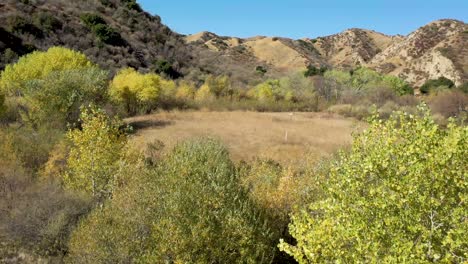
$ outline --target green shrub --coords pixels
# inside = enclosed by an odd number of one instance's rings
[[[311,203],[307,209],[293,215],[289,230],[298,242],[294,246],[281,241],[280,248],[293,256],[300,263],[340,262],[345,263],[365,262],[376,263],[430,263],[434,262],[455,263],[464,263],[468,257],[468,225],[466,224],[468,189],[466,178],[468,147],[468,128],[450,123],[446,129],[441,129],[434,122],[426,107],[420,107],[420,113],[413,115],[398,113],[386,122],[374,119],[367,130],[355,137],[353,145],[349,153],[342,153],[328,172],[326,180],[316,183],[323,186],[324,198]]]
[[[261,66],[257,66],[255,70],[258,74],[263,76],[264,75],[267,73],[267,69],[265,67]]]
[[[90,13],[85,13],[80,16],[81,21],[90,29],[97,25],[102,24],[106,25],[107,24],[105,20],[100,16],[98,14]]]
[[[99,24],[93,27],[93,31],[98,39],[104,43],[116,46],[123,46],[125,45],[125,41],[118,32],[117,33],[114,29],[107,25],[101,24]]]
[[[16,33],[23,34],[30,34],[38,38],[42,37],[43,36],[43,32],[38,28],[23,17],[21,16],[9,16],[8,19],[9,30]]]
[[[322,66],[319,68],[316,67],[312,65],[308,65],[307,68],[308,69],[304,72],[304,76],[308,77],[313,76],[314,76],[318,75],[323,76],[324,74],[328,69],[327,67],[323,66]]]
[[[35,24],[39,26],[39,27],[47,32],[52,32],[61,29],[63,25],[61,21],[57,18],[51,14],[46,12],[42,12],[37,14],[34,18]]]
[[[143,11],[140,6],[136,1],[137,0],[122,0],[122,1],[128,9],[138,11],[136,12],[141,12]]]
[[[126,187],[116,192],[114,198],[100,210],[94,211],[80,226],[74,233],[71,240],[69,258],[70,262],[80,262],[85,261],[97,263],[104,262],[120,263],[124,262],[157,263],[270,263],[275,253],[275,238],[267,226],[263,217],[249,200],[247,194],[241,187],[238,174],[230,160],[227,150],[214,140],[197,140],[178,145],[169,156],[160,162],[160,166],[149,171],[138,169],[138,177],[133,177]],[[130,171],[132,176],[136,171]]]
[[[421,93],[426,94],[430,93],[430,91],[437,88],[438,87],[445,86],[449,88],[453,88],[455,86],[454,82],[447,78],[443,77],[439,77],[438,79],[434,79],[426,81],[424,84],[420,89]]]
[[[81,19],[84,24],[92,31],[101,42],[111,45],[118,46],[122,46],[126,45],[126,41],[122,38],[120,34],[107,24],[105,20],[100,16],[96,14],[90,13],[85,14],[81,15]]]
[[[180,73],[176,71],[168,61],[164,60],[157,60],[155,63],[155,69],[156,73],[160,74],[164,74],[172,79],[176,79],[180,77],[181,75]]]

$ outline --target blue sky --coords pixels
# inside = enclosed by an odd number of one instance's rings
[[[353,27],[371,29],[388,34],[406,34],[434,20],[445,18],[451,18],[468,22],[468,0],[179,0],[158,1],[154,0],[137,0],[146,11],[161,16],[163,22],[176,32],[184,34],[191,34],[203,31],[210,31],[220,35],[243,37],[247,37],[259,35],[274,36],[280,36],[296,38],[324,36],[340,32]]]

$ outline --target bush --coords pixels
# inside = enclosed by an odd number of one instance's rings
[[[139,112],[148,112],[156,107],[160,96],[161,88],[161,77],[155,74],[141,74],[131,68],[127,68],[120,71],[114,78],[111,83],[109,92],[112,100],[124,107],[127,113],[133,115]]]
[[[444,77],[439,77],[438,79],[434,79],[426,81],[424,84],[420,89],[421,93],[426,94],[430,93],[430,91],[437,88],[437,87],[446,86],[446,87],[451,88],[455,86],[454,82]]]
[[[100,16],[96,14],[90,13],[85,14],[81,15],[81,19],[84,24],[95,34],[98,39],[104,43],[111,45],[118,46],[125,46],[126,44],[125,40],[121,36],[121,35],[108,25],[104,19]]]
[[[457,87],[458,89],[465,93],[468,93],[468,82],[466,82],[461,85]]]
[[[52,15],[52,14],[44,12],[42,12],[35,15],[34,20],[35,20],[35,24],[39,26],[39,27],[47,32],[53,32],[62,28],[63,25],[61,21],[57,18]]]
[[[426,108],[422,107],[421,112],[416,116],[400,113],[395,114],[390,120],[385,122],[374,120],[366,131],[355,137],[351,152],[341,153],[339,158],[328,172],[328,177],[322,183],[324,196],[317,201],[311,203],[307,209],[293,215],[290,231],[297,241],[296,246],[281,242],[280,248],[293,256],[299,263],[326,262],[428,263],[437,261],[451,263],[464,263],[468,257],[466,214],[467,185],[465,172],[468,165],[466,157],[468,153],[468,128],[449,124],[447,129],[441,129],[435,124]]]
[[[308,69],[304,72],[304,76],[307,77],[319,75],[323,76],[324,74],[324,73],[329,69],[323,66],[322,66],[319,68],[316,67],[312,65],[308,65],[307,68]]]
[[[19,16],[12,16],[8,17],[8,22],[10,31],[13,32],[20,34],[30,34],[38,38],[44,37],[43,36],[43,32],[38,28],[34,25],[32,24],[23,17]]]
[[[155,69],[156,73],[160,74],[164,74],[168,77],[172,79],[176,79],[180,77],[181,75],[180,73],[176,71],[168,61],[164,60],[157,60],[155,63]]]
[[[275,238],[266,225],[264,218],[249,200],[247,194],[241,187],[238,176],[229,158],[227,150],[214,140],[198,140],[178,145],[160,164],[160,166],[150,171],[139,170],[140,174],[114,196],[103,209],[94,211],[80,226],[74,233],[72,238],[69,259],[75,262],[85,261],[98,263],[107,261],[115,263],[129,262],[150,263],[168,262],[175,263],[270,263],[275,253]]]
[[[100,16],[98,14],[90,13],[85,13],[80,16],[81,21],[90,29],[91,29],[95,26],[102,24],[105,25],[107,24],[105,20]]]
[[[122,0],[122,1],[128,9],[138,11],[136,12],[141,12],[143,11],[140,6],[136,1],[137,0]]]
[[[459,116],[464,113],[468,112],[468,95],[458,90],[450,90],[438,93],[429,99],[429,104],[433,112],[438,113],[446,118]]]
[[[384,75],[382,81],[384,86],[387,86],[391,88],[396,94],[400,96],[407,95],[412,95],[414,94],[414,90],[408,83],[401,79],[397,77],[390,75]]]
[[[110,26],[102,24],[98,24],[92,28],[97,38],[104,43],[115,46],[125,46],[126,44],[125,40],[121,37],[121,35],[112,28]]]
[[[59,141],[63,136],[62,131],[49,129],[42,127],[35,129],[25,126],[17,128],[16,126],[10,126],[0,130],[0,147],[1,151],[5,156],[0,155],[0,159],[8,163],[16,164],[31,172],[35,172],[39,170],[48,159],[48,154],[58,140]]]
[[[84,54],[68,49],[60,47],[52,47],[45,52],[37,51],[20,58],[18,62],[12,65],[7,65],[5,69],[0,76],[0,91],[4,91],[9,95],[22,95],[28,92],[25,86],[27,82],[43,79],[53,72],[58,71],[82,69],[93,67],[93,64],[88,60]]]
[[[72,193],[64,191],[56,184],[47,182],[43,183],[34,182],[29,175],[23,174],[16,169],[10,170],[6,167],[0,167],[0,212],[0,227],[2,234],[7,237],[6,242],[0,235],[0,242],[4,248],[4,243],[12,245],[14,251],[19,252],[28,250],[45,257],[58,257],[59,259],[69,251],[67,247],[69,235],[77,223],[79,218],[87,213],[90,208],[90,201],[88,198]],[[19,244],[22,248],[14,248]],[[0,249],[1,256],[3,249]]]

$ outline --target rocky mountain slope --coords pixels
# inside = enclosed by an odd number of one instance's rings
[[[188,43],[195,43],[213,51],[222,54],[234,49],[245,51],[270,70],[282,72],[304,70],[308,65],[325,66],[332,68],[350,69],[360,66],[370,67],[380,72],[399,76],[416,86],[420,86],[427,80],[444,76],[452,80],[458,85],[468,80],[467,71],[468,57],[468,27],[466,23],[460,21],[444,19],[433,22],[406,36],[390,36],[374,31],[354,28],[334,35],[310,39],[293,40],[285,38],[269,37],[258,37],[243,39],[228,37],[221,37],[209,32],[204,32],[185,37]]]
[[[452,79],[458,85],[468,80],[468,28],[466,23],[454,20],[441,20],[430,23],[407,36],[388,36],[374,31],[361,29],[350,29],[340,33],[314,39],[303,39],[295,40],[286,38],[258,36],[244,39],[232,37],[224,37],[208,32],[185,36],[175,33],[161,22],[161,18],[144,12],[135,0],[96,0],[76,1],[54,0],[5,0],[0,2],[0,70],[8,63],[14,62],[18,57],[37,49],[44,50],[52,46],[60,45],[84,52],[90,59],[113,72],[123,67],[132,67],[144,71],[155,71],[162,61],[171,66],[172,78],[181,75],[195,81],[200,80],[207,74],[228,74],[234,82],[242,84],[254,83],[265,77],[274,77],[303,70],[308,66],[350,69],[360,66],[367,66],[382,72],[399,76],[416,86],[420,86],[425,80],[442,76]]]
[[[468,80],[468,27],[466,23],[454,20],[437,20],[417,30],[406,37],[401,41],[394,43],[378,54],[369,62],[369,66],[376,68],[383,72],[400,76],[417,86],[421,85],[428,79],[433,79],[444,76],[450,79],[459,85]]]

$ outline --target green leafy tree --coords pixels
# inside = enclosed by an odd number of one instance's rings
[[[364,90],[370,88],[374,88],[380,84],[381,84],[383,77],[382,75],[373,70],[366,68],[363,67],[353,71],[351,83],[352,87],[358,90]]]
[[[403,80],[397,77],[390,75],[384,75],[382,81],[384,85],[389,87],[393,90],[399,95],[402,96],[408,94],[412,95],[414,92],[413,88],[406,82]]]
[[[23,120],[27,121],[36,126],[43,124],[52,125],[58,127],[64,127],[67,123],[72,124],[77,122],[80,114],[80,107],[93,103],[101,106],[106,100],[108,76],[107,72],[99,69],[96,67],[89,68],[76,70],[70,70],[53,72],[43,79],[29,82],[25,85],[27,91],[24,95],[24,100],[26,104],[26,110],[22,114]]]
[[[68,188],[88,193],[100,200],[111,195],[113,190],[115,181],[114,177],[118,168],[118,162],[121,157],[123,149],[126,143],[126,137],[119,129],[121,124],[119,120],[115,119],[111,119],[101,110],[95,107],[84,108],[80,117],[82,124],[82,129],[77,129],[71,130],[67,133],[67,137],[71,143],[70,153],[67,159],[67,167],[66,171],[63,175],[63,183]]]
[[[468,128],[450,123],[446,129],[441,129],[432,119],[427,107],[420,107],[420,116],[398,113],[386,122],[374,119],[367,130],[355,137],[350,153],[342,153],[330,170],[324,182],[319,182],[323,187],[324,196],[311,203],[307,209],[293,214],[290,232],[297,241],[295,245],[286,244],[283,240],[279,245],[282,250],[293,256],[300,263],[326,263],[330,262],[345,263],[367,262],[372,263],[466,263],[468,256],[468,232],[467,217],[468,182],[466,176],[468,165]]]
[[[96,210],[82,222],[71,238],[69,258],[70,262],[155,263],[270,263],[275,253],[276,236],[270,231],[262,215],[249,199],[240,182],[239,175],[230,160],[228,151],[215,140],[197,140],[180,144],[155,168],[133,168],[127,172],[132,176],[129,183],[117,192],[102,210]],[[137,172],[138,177],[133,176]]]

